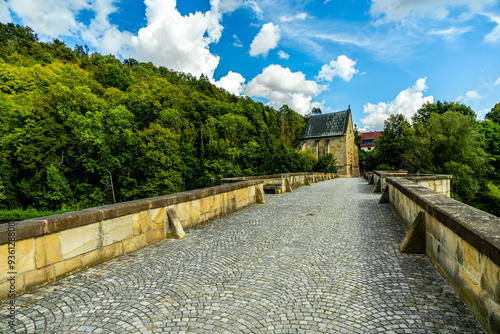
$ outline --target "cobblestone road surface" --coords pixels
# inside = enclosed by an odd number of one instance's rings
[[[387,204],[378,205],[378,196],[371,195],[371,187],[362,179],[336,179],[300,188],[282,195],[266,195],[267,204],[253,206],[189,231],[184,240],[167,240],[84,271],[17,298],[17,321],[14,329],[7,326],[7,303],[0,305],[0,333],[52,333],[263,333],[481,333],[480,329],[463,304],[425,256],[400,254],[397,249],[404,236],[405,228]]]

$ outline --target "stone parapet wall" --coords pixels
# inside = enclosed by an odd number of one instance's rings
[[[168,217],[167,211],[174,212],[183,229],[187,229],[219,216],[230,213],[255,203],[263,200],[263,180],[251,180],[219,186],[94,208],[0,225],[0,300],[9,297],[9,290],[17,295],[67,275],[118,256],[141,248],[175,234],[173,223]],[[8,265],[10,259],[14,260],[12,268]],[[16,277],[9,281],[12,276]]]
[[[439,193],[403,178],[387,177],[386,181],[388,185],[386,192],[383,196],[387,196],[390,204],[408,227],[423,209],[425,213],[426,240],[425,245],[426,253],[441,273],[445,276],[485,330],[490,333],[500,333],[500,218],[494,216],[459,202]]]
[[[451,186],[450,181],[453,175],[431,174],[410,174],[405,170],[401,170],[397,171],[392,171],[388,172],[384,171],[379,171],[369,172],[364,175],[370,175],[369,177],[373,178],[372,182],[375,186],[375,192],[383,192],[386,186],[386,178],[393,177],[400,177],[435,191],[449,197],[451,196]]]
[[[223,184],[230,184],[236,182],[251,180],[260,180],[264,182],[264,189],[274,189],[276,193],[282,193],[289,192],[293,189],[314,183],[336,178],[339,175],[331,173],[282,173],[284,174],[265,175],[244,177],[226,178],[221,180]]]

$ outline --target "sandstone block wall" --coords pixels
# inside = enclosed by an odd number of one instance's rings
[[[451,195],[451,186],[450,181],[452,177],[451,175],[441,175],[419,174],[407,174],[406,169],[401,171],[392,171],[388,172],[382,171],[377,171],[370,173],[366,173],[372,175],[373,179],[373,183],[375,187],[376,192],[383,192],[386,186],[386,178],[391,177],[400,177],[427,188],[435,191],[448,197],[452,196]]]
[[[174,233],[166,213],[168,209],[174,209],[183,228],[187,229],[219,216],[235,211],[257,202],[257,192],[263,193],[263,181],[252,180],[220,186],[101,207],[7,224],[0,225],[0,299],[8,298],[11,291],[18,295],[36,287],[58,279],[66,275],[126,253],[131,252],[165,238]],[[14,260],[11,268],[8,262]],[[8,281],[14,275],[14,280]]]
[[[422,208],[425,212],[426,228],[426,252],[440,272],[445,276],[485,330],[490,333],[500,333],[500,218],[491,215],[454,200],[423,186],[401,178],[387,178],[389,201],[391,205],[407,226],[414,220]]]

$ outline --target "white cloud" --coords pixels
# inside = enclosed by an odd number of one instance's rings
[[[114,0],[95,0],[93,4],[93,11],[95,12],[95,16],[91,21],[88,27],[82,27],[80,34],[83,39],[92,46],[104,54],[109,54],[122,55],[126,53],[131,40],[132,34],[127,32],[120,32],[117,25],[112,25],[109,21],[109,15],[119,10],[113,5]]]
[[[451,28],[440,30],[432,30],[428,32],[428,34],[433,35],[441,36],[446,39],[450,41],[454,41],[455,40],[457,36],[464,34],[473,30],[472,27],[456,28],[458,27],[451,27]]]
[[[245,3],[245,5],[251,8],[257,16],[257,17],[262,18],[262,15],[263,11],[260,7],[255,0],[247,0]]]
[[[12,18],[6,2],[2,0],[0,0],[0,22],[12,22]]]
[[[499,84],[500,84],[500,76],[495,82],[494,86],[495,84],[495,86]]]
[[[19,17],[23,24],[29,26],[40,35],[53,38],[61,36],[74,36],[83,25],[76,20],[76,16],[78,12],[84,9],[91,9],[87,0],[46,0],[42,1],[38,0],[7,0],[7,3],[12,13]]]
[[[471,90],[466,93],[465,96],[463,95],[458,96],[454,101],[458,101],[466,99],[480,99],[481,97],[475,90]]]
[[[257,56],[262,55],[267,56],[269,50],[276,48],[280,39],[281,35],[280,29],[278,25],[274,25],[272,22],[265,24],[263,26],[252,42],[250,48],[250,56]]]
[[[318,80],[332,81],[335,76],[339,77],[345,81],[349,81],[352,79],[353,75],[359,72],[359,71],[353,67],[356,65],[356,61],[349,59],[346,55],[342,55],[337,57],[337,61],[333,60],[328,64],[323,65],[317,77]]]
[[[413,16],[428,17],[435,19],[441,20],[449,16],[449,8],[464,7],[468,7],[469,13],[478,13],[482,12],[484,8],[491,4],[493,4],[498,0],[433,0],[411,1],[389,0],[372,0],[371,6],[369,11],[372,16],[377,19],[376,23],[397,22]]]
[[[287,60],[289,59],[289,54],[288,54],[285,52],[281,50],[279,50],[277,54],[278,54],[279,58]]]
[[[232,12],[241,7],[245,4],[243,0],[211,0],[210,2],[212,6],[212,10],[220,11],[222,13],[228,13]]]
[[[234,38],[233,46],[238,47],[243,47],[243,46],[240,40],[236,34],[233,34],[233,40]]]
[[[141,61],[150,61],[158,65],[198,76],[204,74],[211,78],[219,62],[219,57],[210,53],[209,44],[218,42],[221,36],[223,28],[220,22],[223,12],[235,8],[237,2],[217,1],[212,1],[212,9],[205,13],[198,12],[184,16],[176,10],[176,0],[145,0],[146,10],[147,26],[139,30],[138,35],[131,38],[131,55]]]
[[[302,12],[295,15],[291,15],[285,14],[280,17],[280,21],[285,22],[289,22],[295,20],[304,20],[308,18],[310,16],[306,13]]]
[[[473,99],[480,99],[481,97],[474,89],[473,91],[469,91],[466,93],[466,97]]]
[[[235,72],[229,71],[227,75],[221,78],[219,81],[215,82],[215,85],[224,89],[229,92],[234,94],[238,96],[245,90],[245,86],[244,82],[247,80],[240,74]]]
[[[500,41],[500,16],[496,16],[491,14],[485,14],[486,16],[490,18],[491,21],[496,23],[497,25],[490,33],[486,35],[484,39],[486,42],[495,43]]]
[[[263,70],[261,74],[258,75],[248,83],[245,93],[249,96],[254,96],[266,98],[269,102],[268,104],[274,108],[278,108],[286,104],[294,110],[302,114],[306,113],[314,106],[319,104],[312,101],[312,97],[317,95],[323,91],[327,87],[318,84],[314,81],[306,80],[305,75],[301,72],[293,72],[288,68],[284,68],[279,65],[270,65]]]
[[[400,92],[395,99],[388,103],[382,102],[375,104],[367,103],[364,107],[364,113],[369,114],[364,118],[360,120],[366,130],[382,130],[384,126],[384,122],[391,114],[403,114],[409,121],[414,114],[425,102],[433,103],[435,97],[431,96],[423,97],[423,92],[428,88],[425,83],[426,78],[421,78],[416,81],[414,86]]]

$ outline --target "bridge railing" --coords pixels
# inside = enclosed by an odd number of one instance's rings
[[[338,175],[333,173],[283,173],[281,174],[265,175],[259,176],[239,177],[222,179],[222,183],[227,184],[249,180],[253,180],[255,179],[264,181],[264,191],[267,193],[273,193],[278,194],[292,191],[296,188],[318,182],[339,177]]]
[[[255,203],[264,202],[263,180],[249,180],[247,181],[156,197],[127,202],[45,217],[0,225],[0,299],[9,298],[82,269],[141,248],[168,237],[182,238],[185,229],[195,226],[218,216],[224,215]]]
[[[387,185],[381,198],[381,202],[389,202],[405,224],[410,229],[404,242],[408,241],[408,237],[422,225],[424,233],[415,232],[415,236],[420,235],[420,240],[413,241],[420,244],[437,268],[447,279],[486,331],[492,333],[500,333],[500,218],[494,216],[452,199],[445,195],[416,183],[406,177],[389,177],[384,178]]]

